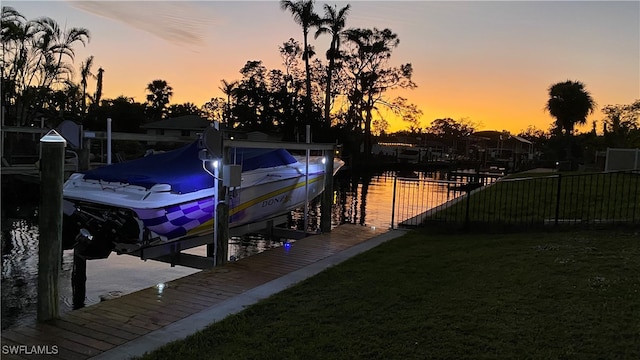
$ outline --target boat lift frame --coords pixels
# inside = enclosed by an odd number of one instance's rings
[[[184,238],[161,244],[145,247],[128,254],[138,256],[143,260],[151,259],[169,263],[173,266],[178,265],[202,269],[222,265],[227,262],[228,255],[228,239],[232,236],[239,236],[249,233],[261,233],[275,237],[290,239],[299,239],[308,235],[305,230],[299,231],[276,227],[287,222],[287,215],[282,215],[233,228],[229,228],[228,208],[223,213],[222,218],[218,217],[220,205],[227,206],[221,199],[228,199],[228,187],[219,185],[216,197],[214,214],[215,218],[213,232],[204,235]],[[222,153],[221,163],[218,167],[219,171],[217,175],[218,179],[223,178],[222,170],[224,166],[230,163],[230,148],[237,148],[282,149],[293,150],[318,151],[322,151],[327,160],[325,164],[325,186],[321,198],[321,211],[320,232],[331,232],[331,208],[333,201],[333,177],[334,163],[333,159],[336,149],[336,144],[330,143],[312,143],[263,141],[224,139],[221,141]],[[182,251],[203,245],[207,245],[206,257],[182,253]],[[305,218],[309,206],[305,203]],[[218,242],[214,238],[227,240]]]

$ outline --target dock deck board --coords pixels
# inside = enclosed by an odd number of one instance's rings
[[[209,269],[168,282],[161,292],[155,286],[64,314],[58,319],[42,324],[30,324],[4,330],[1,335],[3,344],[32,346],[37,345],[58,345],[59,354],[37,357],[55,359],[87,359],[109,350],[206,309],[212,307],[247,291],[312,264],[379,235],[387,230],[373,230],[360,225],[340,225],[329,233],[315,235],[296,241],[288,248],[275,248],[220,267]],[[35,358],[27,355],[14,355],[9,358]]]

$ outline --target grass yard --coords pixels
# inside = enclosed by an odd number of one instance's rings
[[[599,359],[640,359],[640,237],[637,233],[601,231],[506,234],[432,234],[417,230],[356,257],[222,321],[182,341],[169,344],[143,357],[147,359],[453,359],[463,358],[484,359]]]
[[[597,225],[616,224],[638,224],[640,220],[640,175],[633,173],[563,173],[560,180],[557,173],[524,173],[509,177],[469,196],[469,206],[466,198],[449,207],[444,208],[428,216],[426,220],[439,224],[443,222],[461,224],[467,221],[478,226],[515,225],[534,227],[555,222],[556,218],[562,223],[589,223]]]

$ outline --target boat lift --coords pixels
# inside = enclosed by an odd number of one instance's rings
[[[307,143],[224,139],[220,131],[212,126],[205,130],[201,137],[204,152],[200,156],[202,161],[218,161],[218,166],[214,167],[215,171],[213,175],[216,179],[216,200],[214,204],[214,227],[211,232],[204,235],[184,238],[166,243],[144,247],[128,254],[138,256],[143,260],[151,259],[169,263],[173,266],[178,265],[202,269],[221,265],[227,262],[228,252],[228,240],[231,236],[239,236],[249,233],[261,233],[273,238],[290,239],[300,239],[308,235],[306,231],[307,225],[308,197],[305,203],[305,229],[300,231],[278,227],[288,221],[286,214],[229,229],[229,211],[228,206],[229,188],[239,186],[240,176],[240,169],[231,164],[230,148],[247,148],[305,150],[307,155],[307,164],[310,150],[322,151],[324,156],[329,159],[333,159],[335,152],[336,145],[332,143],[311,143],[309,130],[307,128]],[[326,161],[325,168],[325,183],[324,190],[321,196],[321,232],[329,232],[331,228],[331,208],[333,200],[333,177],[327,174],[333,174],[333,161]],[[205,245],[208,247],[206,257],[183,253],[181,251]],[[308,181],[308,166],[307,168],[307,183]],[[217,239],[227,239],[222,241]]]

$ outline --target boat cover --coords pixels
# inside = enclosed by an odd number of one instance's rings
[[[174,193],[187,193],[213,187],[213,177],[203,169],[203,162],[199,158],[198,153],[200,148],[197,141],[191,144],[172,151],[156,154],[133,160],[101,167],[85,172],[84,179],[125,183],[144,187],[148,189],[157,184],[170,184]],[[283,149],[273,149],[231,148],[231,156],[235,164],[242,164],[242,172],[294,163],[296,159],[287,151]]]

